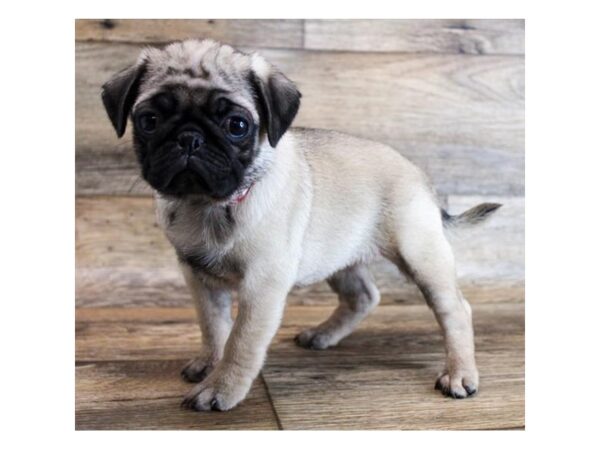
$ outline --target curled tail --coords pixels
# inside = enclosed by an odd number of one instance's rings
[[[443,208],[441,211],[444,226],[449,227],[459,227],[472,225],[476,225],[484,221],[494,212],[502,206],[502,204],[494,203],[483,203],[472,208],[458,215],[450,215]]]

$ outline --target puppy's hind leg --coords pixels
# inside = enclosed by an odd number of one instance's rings
[[[446,353],[446,365],[443,373],[436,382],[436,389],[440,389],[443,394],[456,398],[465,398],[478,390],[479,377],[475,361],[471,308],[462,295],[457,285],[453,252],[445,236],[439,209],[429,201],[421,199],[412,202],[403,208],[396,224],[399,255],[395,261],[400,269],[414,279],[434,313],[443,333]]]
[[[339,305],[328,319],[316,327],[308,329],[296,336],[295,341],[301,347],[320,350],[336,345],[343,338],[350,334],[364,317],[378,304],[380,297],[379,292],[373,281],[372,277],[365,265],[355,265],[338,272],[328,279],[328,283],[339,296]]]

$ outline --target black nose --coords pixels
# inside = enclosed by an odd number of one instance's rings
[[[184,149],[190,152],[197,150],[201,147],[204,142],[204,137],[199,132],[191,131],[186,131],[179,134],[178,139],[179,146]]]

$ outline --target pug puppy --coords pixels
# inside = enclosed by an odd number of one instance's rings
[[[257,54],[246,54],[211,40],[189,40],[158,48],[145,48],[135,64],[112,77],[102,88],[102,101],[118,136],[122,137],[131,116],[135,150],[143,178],[154,188],[158,221],[175,250],[194,302],[203,338],[199,356],[185,365],[181,376],[196,384],[182,404],[196,410],[229,410],[243,400],[264,363],[267,349],[280,324],[287,295],[292,287],[326,280],[339,297],[339,306],[326,321],[297,335],[296,343],[303,348],[322,350],[340,343],[379,302],[380,296],[366,265],[380,254],[391,261],[418,285],[441,327],[446,346],[446,367],[434,386],[444,394],[456,398],[465,398],[478,391],[479,377],[475,360],[471,310],[456,282],[454,256],[443,229],[480,222],[501,205],[484,203],[454,217],[440,208],[426,175],[389,146],[332,131],[289,128],[300,107],[301,94],[292,81]],[[236,318],[231,317],[232,290],[238,291],[239,306]]]

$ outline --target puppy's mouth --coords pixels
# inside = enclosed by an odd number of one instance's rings
[[[243,177],[244,168],[238,161],[217,150],[206,148],[201,152],[181,153],[176,156],[171,156],[166,160],[157,159],[153,161],[150,168],[146,170],[144,176],[151,186],[163,194],[178,196],[193,195],[204,195],[216,201],[226,200],[238,190]]]

